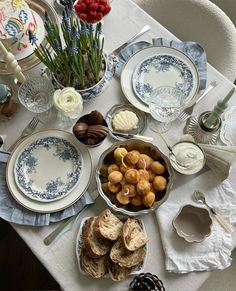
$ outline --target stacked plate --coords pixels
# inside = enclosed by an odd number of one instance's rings
[[[14,198],[24,207],[33,211],[44,213],[49,213],[58,211],[67,208],[80,198],[87,188],[91,178],[92,166],[91,157],[87,149],[87,147],[77,141],[73,134],[59,130],[44,130],[31,135],[20,143],[14,151],[10,158],[8,165],[6,174],[8,187]]]
[[[124,94],[130,103],[142,111],[149,113],[149,99],[151,94],[157,87],[164,86],[172,86],[182,90],[186,96],[186,106],[192,102],[199,90],[199,76],[197,68],[193,61],[184,53],[172,47],[158,46],[151,46],[153,47],[148,47],[141,50],[136,53],[129,58],[124,66],[121,76],[121,86]]]

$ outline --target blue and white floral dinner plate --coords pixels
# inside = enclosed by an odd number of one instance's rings
[[[70,142],[62,138],[53,136],[40,138],[27,145],[19,155],[16,161],[14,169],[14,173],[16,184],[23,193],[33,199],[39,200],[43,202],[53,201],[64,197],[69,194],[76,185],[80,176],[82,163],[81,154]]]
[[[6,178],[8,188],[13,198],[21,205],[29,210],[41,213],[50,213],[62,210],[74,204],[85,192],[90,184],[92,173],[92,161],[91,156],[86,146],[80,143],[72,133],[63,130],[53,129],[48,129],[33,133],[24,139],[16,146],[7,163]],[[30,189],[38,192],[35,198],[31,192],[27,192],[21,182],[16,182],[18,175],[16,172],[18,166],[22,165],[20,171],[24,181],[30,185]],[[47,187],[46,184],[52,180],[57,180],[58,176],[66,185],[49,183],[49,188],[50,194],[44,197],[43,193]],[[56,187],[62,193],[60,194],[55,192]],[[31,179],[35,181],[31,186]]]
[[[187,64],[180,59],[172,55],[166,54],[161,54],[159,55],[154,55],[146,59],[139,64],[134,71],[132,80],[133,88],[136,94],[144,103],[148,105],[150,96],[155,89],[160,86],[170,86],[174,87],[183,91],[186,96],[189,96],[194,86],[194,75],[188,64]]]
[[[160,86],[168,85],[169,86],[175,86],[184,90],[186,93],[185,107],[189,107],[194,100],[199,90],[199,74],[196,66],[192,60],[185,54],[183,52],[171,47],[163,46],[150,46],[145,48],[144,48],[134,54],[128,59],[123,68],[121,75],[121,84],[122,90],[125,96],[130,103],[140,110],[150,114],[148,99],[152,90]]]

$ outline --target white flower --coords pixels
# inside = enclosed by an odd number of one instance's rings
[[[60,89],[55,91],[53,97],[54,105],[58,110],[62,112],[67,116],[71,117],[72,118],[76,118],[80,116],[83,109],[83,101],[81,95],[72,87],[65,87],[64,89],[60,90]]]

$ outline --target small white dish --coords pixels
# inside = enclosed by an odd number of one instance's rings
[[[221,140],[225,145],[232,146],[236,145],[236,106],[231,106],[224,114],[222,120],[222,124],[220,132],[220,138]]]
[[[80,176],[81,170],[81,153],[68,141],[58,137],[48,136],[50,137],[41,138],[34,141],[25,147],[19,154],[15,162],[14,173],[15,181],[20,190],[31,199],[37,200],[43,202],[48,202],[63,198],[71,192],[76,186]]]
[[[21,143],[19,143],[10,157],[7,165],[6,176],[7,185],[10,192],[15,200],[21,205],[29,210],[41,213],[50,213],[59,211],[64,209],[75,203],[85,192],[90,184],[92,172],[92,162],[90,154],[86,146],[80,143],[73,134],[62,130],[50,129],[40,131],[33,134],[24,139]],[[14,173],[14,169],[16,161],[19,155],[27,145],[38,139],[46,137],[55,137],[59,138],[64,139],[71,143],[80,154],[81,160],[81,172],[77,183],[78,187],[76,186],[72,189],[70,193],[61,199],[53,201],[46,201],[43,203],[40,201],[31,199],[22,192],[18,187],[15,181]]]
[[[85,223],[90,217],[84,217],[81,221],[81,222],[78,233],[76,239],[76,255],[78,266],[79,272],[82,274],[87,276],[88,274],[85,273],[82,269],[80,263],[80,256],[83,246],[83,236],[82,238],[83,227]],[[143,272],[144,270],[145,265],[147,256],[147,252],[146,251],[146,255],[143,261],[134,269],[132,271],[130,274],[130,276],[132,275],[136,275]],[[145,228],[142,220],[138,218],[136,218],[138,221],[146,236],[146,230]],[[108,274],[107,274],[102,278],[110,278]],[[125,217],[119,216],[118,217],[122,220],[122,218],[124,218]],[[147,249],[147,244],[146,247]]]
[[[194,205],[187,204],[187,205],[182,206],[176,216],[173,220],[173,226],[175,229],[178,235],[183,238],[188,242],[192,243],[193,242],[201,242],[207,237],[211,234],[212,219],[211,218],[209,212],[206,208],[198,207]]]
[[[191,96],[194,85],[195,80],[194,79],[195,75],[193,75],[190,69],[189,65],[173,55],[167,54],[160,54],[151,56],[141,62],[136,68],[133,74],[132,82],[135,93],[140,99],[143,102],[147,105],[149,105],[150,96],[158,87],[163,86],[170,86],[183,91],[186,96]]]
[[[193,87],[190,93],[187,97],[186,102],[186,107],[193,101],[195,97],[199,90],[199,74],[196,66],[190,58],[182,52],[176,49],[170,47],[160,46],[150,46],[152,47],[147,47],[139,51],[130,57],[125,64],[122,71],[121,76],[121,84],[122,90],[125,96],[130,103],[140,110],[150,114],[150,111],[148,105],[141,101],[134,91],[132,84],[133,75],[134,71],[139,64],[149,57],[155,55],[169,55],[173,56],[177,59],[181,60],[181,61],[187,65],[193,76]]]

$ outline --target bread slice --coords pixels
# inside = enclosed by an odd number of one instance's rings
[[[94,278],[100,278],[104,276],[107,272],[107,263],[108,257],[107,255],[99,257],[100,258],[91,258],[87,253],[85,249],[82,249],[80,256],[80,263],[81,269]]]
[[[139,264],[144,258],[146,254],[146,248],[145,246],[140,248],[133,252],[130,251],[125,248],[123,244],[122,239],[119,239],[113,246],[111,249],[110,253],[110,257],[113,262],[119,264],[119,266],[129,268],[131,268]]]
[[[125,248],[129,250],[130,251],[134,251],[138,249],[146,244],[148,240],[148,238],[143,231],[137,219],[132,218],[128,218],[125,222],[123,226],[123,236],[122,234],[123,241]]]
[[[105,238],[113,241],[118,239],[121,235],[122,234],[123,222],[113,214],[111,212],[109,209],[105,209],[105,210],[101,212],[101,213],[96,220],[94,228],[95,228],[96,237]]]
[[[104,255],[110,251],[112,245],[110,240],[104,239],[100,239],[96,237],[94,230],[94,224],[96,219],[95,217],[91,217],[86,221],[84,226],[83,229],[83,238],[84,248],[85,248],[88,255],[93,258],[96,258]]]
[[[110,278],[114,281],[120,281],[124,279],[130,274],[133,269],[134,268],[128,268],[122,267],[115,263],[111,260],[109,258],[108,263],[108,271]]]

